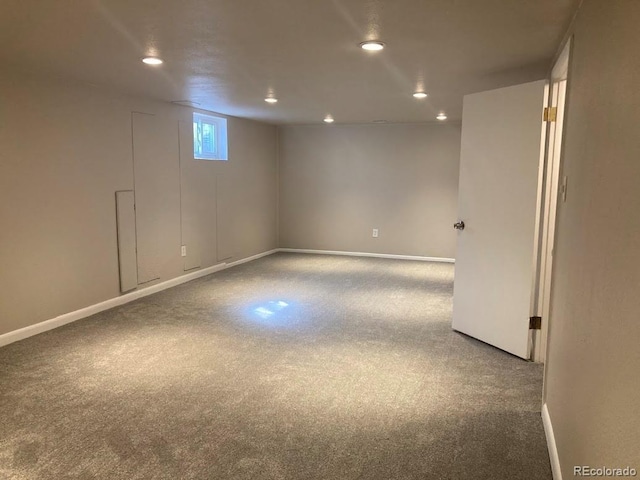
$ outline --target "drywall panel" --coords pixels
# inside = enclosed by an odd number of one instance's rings
[[[228,129],[229,137],[229,160],[225,162],[216,162],[218,171],[216,187],[217,201],[217,235],[218,261],[241,258],[259,253],[264,245],[277,245],[277,127],[263,125],[257,122],[248,122],[229,117]]]
[[[120,287],[122,293],[135,289],[138,285],[137,270],[135,207],[135,199],[133,190],[116,192],[116,212],[117,224],[118,256]]]
[[[230,180],[229,175],[222,174],[217,177],[216,190],[216,203],[218,207],[217,214],[217,240],[217,261],[221,262],[235,257],[235,251],[234,247],[236,236],[234,229],[234,217],[232,207],[236,203],[234,199],[234,185]]]
[[[186,255],[184,259],[184,271],[200,267],[208,267],[217,264],[216,251],[216,174],[219,161],[205,160],[195,160],[193,154],[193,130],[191,121],[180,121],[180,162],[182,243],[186,248]]]
[[[0,257],[2,261],[0,274],[0,335],[120,295],[114,192],[132,188],[131,137],[131,112],[123,99],[99,93],[93,88],[80,85],[64,85],[19,74],[12,69],[0,69],[0,89],[2,96],[0,123],[0,223]],[[37,142],[32,134],[37,131]]]
[[[222,181],[218,181],[218,185],[227,190],[221,196],[228,201],[218,206],[218,212],[229,208],[233,209],[232,227],[234,260],[261,252],[261,245],[277,245],[277,198],[277,128],[256,122],[242,122],[238,119],[229,118],[229,162],[227,162]]]
[[[0,271],[0,336],[120,296],[120,286],[117,230],[114,199],[115,191],[134,190],[134,171],[132,143],[132,111],[154,113],[166,127],[146,130],[149,143],[176,152],[178,121],[190,123],[193,109],[126,95],[83,84],[32,76],[9,69],[0,69],[0,89],[3,93],[0,135],[0,224],[13,226],[1,230],[0,253],[2,264]],[[276,248],[276,127],[248,120],[229,118],[230,160],[202,168],[233,172],[231,179],[242,192],[239,203],[226,206],[244,233],[236,244],[236,261]],[[184,275],[184,263],[181,257],[180,186],[178,159],[175,153],[173,161],[153,163],[146,166],[153,178],[161,177],[162,208],[156,208],[159,244],[156,274],[164,282]],[[211,219],[204,230],[206,236],[199,240],[200,229],[195,227],[189,243],[201,243],[201,265],[215,262],[215,234],[211,232]],[[185,183],[187,190],[194,188],[207,197],[215,195],[215,182],[209,177],[196,185]],[[144,192],[140,192],[140,182],[145,179],[137,175],[138,189],[144,207]],[[38,141],[33,141],[33,131],[38,131]]]
[[[640,187],[640,137],[637,132],[640,121],[640,65],[637,46],[640,42],[640,1],[584,0],[574,23],[565,117],[561,176],[568,178],[566,201],[559,201],[553,260],[551,307],[545,380],[547,404],[564,478],[574,478],[573,466],[621,468],[628,466],[640,470],[640,320]]]
[[[134,112],[132,116],[133,132],[134,183],[136,204],[136,227],[138,274],[138,283],[142,284],[159,279],[171,270],[170,264],[173,258],[170,254],[175,251],[179,256],[180,248],[180,199],[178,133],[178,123],[168,117]]]
[[[396,254],[455,258],[456,235],[452,226],[457,217],[458,175],[460,152],[460,124],[421,125],[334,125],[281,127],[280,132],[280,182],[279,199],[280,247]],[[378,228],[379,236],[375,239],[371,233]]]

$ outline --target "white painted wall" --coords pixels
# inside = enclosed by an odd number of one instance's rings
[[[364,252],[455,258],[455,232],[452,226],[457,217],[458,172],[460,149],[460,124],[373,124],[358,125],[287,126],[279,128],[279,214],[280,247],[288,248]],[[372,238],[373,228],[379,229],[379,238]]]
[[[131,111],[154,114],[167,124],[175,126],[175,136],[169,143],[178,145],[178,122],[190,122],[193,109],[108,93],[89,86],[40,81],[29,77],[3,73],[0,77],[1,100],[0,117],[0,335],[119,296],[115,191],[134,189]],[[162,178],[169,187],[164,210],[156,224],[161,242],[157,253],[159,282],[184,275],[185,266],[180,255],[180,239],[198,251],[201,268],[218,263],[218,244],[226,244],[232,261],[276,248],[277,136],[275,126],[229,117],[229,161],[199,163],[192,159],[189,134],[183,134],[180,156],[176,153],[161,164],[149,167],[147,173]],[[152,141],[168,134],[152,129],[145,133]],[[220,185],[232,193],[224,197],[214,195]],[[215,214],[226,222],[220,227]]]
[[[568,177],[567,202],[559,204],[554,261],[551,315],[545,382],[547,407],[553,427],[563,478],[574,478],[573,465],[580,465],[640,468],[640,214],[640,137],[637,132],[640,121],[640,65],[637,47],[640,43],[640,2],[633,0],[585,0],[579,12],[572,32],[574,36],[572,58],[570,63],[562,174]]]

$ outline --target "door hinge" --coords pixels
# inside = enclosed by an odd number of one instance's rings
[[[539,316],[532,316],[534,317],[530,317],[530,320],[529,329],[534,330],[540,330],[541,328],[541,324],[542,318]]]
[[[543,120],[546,122],[555,122],[557,117],[557,107],[545,107],[543,113]]]

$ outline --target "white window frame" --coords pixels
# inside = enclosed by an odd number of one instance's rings
[[[228,160],[227,129],[227,118],[195,112],[193,114],[193,125],[194,129],[193,134],[194,160],[219,160],[224,161]],[[196,143],[198,140],[198,126],[203,124],[211,125],[213,129],[214,140],[214,148],[212,152],[199,152]]]

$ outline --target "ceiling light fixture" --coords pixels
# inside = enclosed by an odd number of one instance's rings
[[[331,116],[327,116],[324,120],[325,123],[333,123],[334,121],[334,120]]]
[[[378,41],[367,41],[359,44],[362,49],[370,51],[377,51],[382,50],[385,46],[386,45],[382,42]]]
[[[447,119],[447,115],[443,112],[440,112],[436,117],[438,120],[443,121]]]
[[[265,97],[265,102],[272,104],[274,104],[278,102],[278,99],[273,97],[267,97],[266,99]]]
[[[142,62],[148,65],[160,65],[164,63],[163,60],[157,57],[143,57]]]
[[[427,93],[423,92],[415,92],[412,96],[418,99],[423,99],[427,97],[428,95]]]

